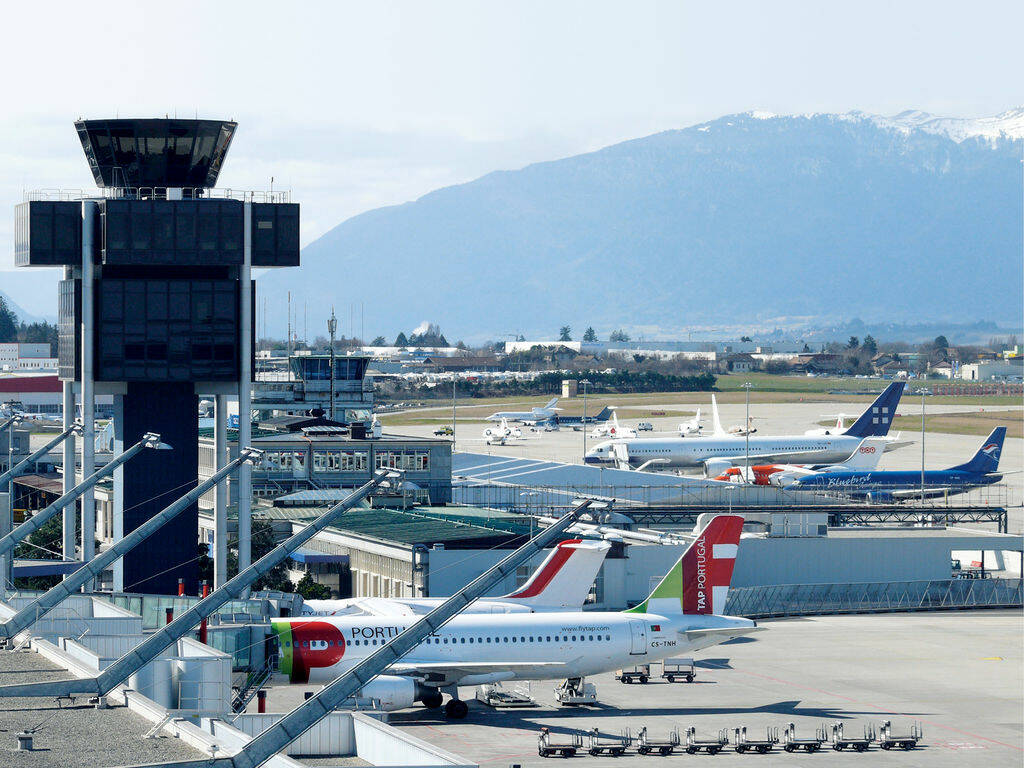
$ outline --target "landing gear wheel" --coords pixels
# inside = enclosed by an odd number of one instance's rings
[[[443,703],[443,697],[441,691],[436,689],[423,695],[421,701],[424,706],[429,709],[436,709],[441,707]]]
[[[464,701],[457,699],[450,699],[445,706],[445,715],[450,719],[464,719],[468,713],[468,706]]]

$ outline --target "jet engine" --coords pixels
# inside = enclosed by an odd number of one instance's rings
[[[716,477],[723,474],[733,466],[733,462],[727,459],[707,459],[704,463],[706,477]]]
[[[379,700],[381,709],[390,711],[411,707],[418,701],[422,701],[430,706],[434,698],[440,698],[440,692],[435,688],[424,685],[410,677],[390,675],[380,675],[363,687],[356,698]]]

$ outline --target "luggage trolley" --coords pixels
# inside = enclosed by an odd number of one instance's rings
[[[747,733],[747,728],[743,726],[734,729],[734,748],[737,753],[756,752],[759,754],[766,754],[772,751],[773,747],[780,742],[778,728],[766,728],[766,738],[762,740],[748,738]]]
[[[843,751],[848,747],[857,752],[864,752],[868,750],[871,743],[875,741],[877,737],[874,728],[870,726],[864,726],[863,737],[846,737],[844,734],[844,724],[841,722],[836,722],[831,727],[831,745],[833,750],[838,751]]]
[[[783,737],[784,743],[783,749],[787,752],[795,752],[801,749],[809,753],[815,752],[821,749],[822,744],[828,740],[823,729],[818,729],[814,738],[800,738],[796,737],[795,724],[790,721],[785,728]]]
[[[570,733],[564,741],[557,741],[553,739],[549,728],[543,726],[538,741],[538,754],[542,757],[560,756],[564,758],[574,757],[583,745],[582,736],[577,732]]]
[[[725,730],[720,730],[717,740],[701,740],[696,738],[696,729],[692,726],[686,730],[686,752],[689,754],[695,754],[701,751],[705,751],[708,755],[714,755],[721,751],[729,742],[728,735]]]
[[[619,737],[602,737],[597,726],[588,733],[588,753],[593,756],[605,754],[614,757],[622,756],[626,752],[632,741],[628,730],[624,731]]]
[[[680,738],[678,729],[673,729],[669,734],[667,739],[663,741],[657,741],[649,739],[646,725],[638,731],[637,741],[637,752],[641,755],[648,755],[656,753],[663,756],[671,755],[680,744]]]
[[[672,683],[681,680],[687,683],[692,683],[696,676],[696,669],[692,658],[670,658],[664,660],[663,664],[661,677]]]
[[[646,684],[651,677],[651,665],[649,664],[635,666],[631,669],[620,669],[615,671],[615,679],[621,683],[626,684],[638,683],[642,684]]]
[[[888,719],[882,722],[880,734],[878,741],[879,745],[882,749],[888,750],[898,747],[904,750],[914,749],[923,737],[923,730],[920,723],[914,723],[911,727],[910,733],[906,735],[901,735],[893,736],[891,732],[891,723]]]

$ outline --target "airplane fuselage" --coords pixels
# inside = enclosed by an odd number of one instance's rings
[[[402,659],[402,664],[412,667],[422,663],[429,684],[431,667],[467,665],[467,674],[436,680],[436,684],[473,685],[519,679],[528,680],[581,677],[636,664],[652,662],[723,642],[732,627],[747,632],[754,624],[746,619],[712,615],[669,615],[608,612],[563,612],[503,615],[460,614]],[[335,678],[406,629],[412,621],[386,617],[329,617],[325,618],[273,620],[272,625],[280,641],[281,669],[294,682],[327,682]],[[724,633],[687,638],[686,630],[720,630]],[[493,668],[483,668],[492,661]]]
[[[800,478],[792,484],[785,487],[790,490],[840,491],[839,492],[881,490],[912,490],[922,488],[922,475],[921,471],[905,470],[890,470],[888,471],[843,471],[814,474]],[[945,488],[966,490],[972,487],[992,484],[1001,481],[1002,475],[998,473],[985,473],[956,470],[926,470],[923,475],[924,488]]]
[[[748,439],[743,436],[729,437],[644,438],[610,441],[600,444],[587,454],[585,461],[592,464],[616,465],[616,457],[611,446],[613,442],[626,446],[630,466],[637,466],[653,459],[666,459],[653,467],[657,469],[702,467],[708,460],[742,458],[748,450]],[[827,464],[846,460],[857,448],[864,438],[842,435],[829,436],[749,436],[749,453],[757,463],[764,463],[767,457],[776,455],[788,463],[804,463]]]

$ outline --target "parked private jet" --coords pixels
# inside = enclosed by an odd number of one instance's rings
[[[550,400],[544,407],[535,407],[528,411],[515,411],[497,412],[487,417],[486,420],[491,421],[500,421],[504,420],[513,422],[536,423],[552,419],[560,409],[555,407],[560,398],[556,397]]]

